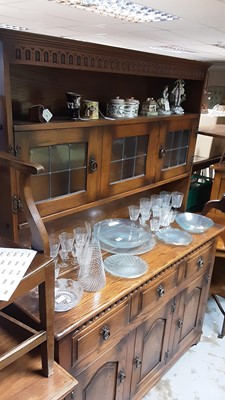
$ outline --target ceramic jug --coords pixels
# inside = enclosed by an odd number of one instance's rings
[[[80,115],[80,111],[81,95],[73,92],[66,92],[67,102],[67,107],[68,115],[70,119],[75,120],[79,119]]]

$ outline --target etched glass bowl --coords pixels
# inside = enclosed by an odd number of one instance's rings
[[[188,212],[184,212],[186,213],[180,213],[176,216],[175,220],[180,227],[185,230],[191,233],[202,233],[206,231],[211,227],[215,224],[214,223],[210,218],[203,216],[202,215]]]
[[[133,248],[140,246],[149,241],[151,237],[151,232],[149,227],[144,227],[137,225],[132,221],[127,219],[107,219],[95,224],[94,229],[95,235],[97,239],[106,244],[113,247],[126,249]]]

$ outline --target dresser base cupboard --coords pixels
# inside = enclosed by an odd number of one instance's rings
[[[72,375],[77,379],[78,383],[72,394],[65,399],[88,400],[134,400],[141,399],[162,376],[192,345],[196,345],[200,339],[209,290],[214,260],[216,238],[224,230],[223,226],[215,225],[205,233],[193,235],[193,242],[187,246],[174,246],[158,242],[152,250],[140,256],[148,263],[148,271],[139,278],[131,279],[123,279],[106,273],[107,284],[100,292],[92,293],[85,292],[79,305],[66,313],[55,313],[55,357],[57,362]],[[35,300],[27,296],[22,298],[17,302],[17,306],[24,317],[32,320],[34,324],[38,319]],[[71,270],[65,276],[76,279],[76,272]],[[110,255],[104,253],[104,258]]]
[[[184,199],[181,210],[185,209],[188,195],[199,117],[202,94],[208,65],[204,63],[69,40],[0,29],[0,60],[2,111],[0,148],[29,161],[42,164],[45,169],[44,173],[32,178],[32,188],[35,202],[49,234],[70,231],[85,221],[97,222],[106,218],[128,218],[128,204],[138,204],[140,198],[149,196],[162,190],[184,192]],[[193,242],[187,246],[175,246],[157,242],[154,248],[141,256],[148,264],[148,271],[143,275],[134,279],[123,279],[106,273],[107,284],[99,293],[85,293],[79,305],[67,312],[55,313],[55,360],[77,380],[78,384],[66,399],[87,400],[139,400],[181,356],[200,339],[214,260],[216,237],[224,230],[219,225],[215,225],[205,233],[193,236]],[[148,96],[159,100],[166,85],[171,89],[178,78],[185,81],[186,100],[184,104],[185,115],[163,115],[116,120],[107,119],[70,121],[66,111],[66,91],[75,91],[82,94],[82,99],[89,98],[99,101],[100,110],[104,115],[108,101],[116,96],[137,98],[142,103]],[[2,174],[2,190],[4,194],[0,200],[0,220],[1,234],[29,246],[29,240],[19,192],[18,178],[12,171],[4,170]],[[35,326],[39,320],[37,301],[28,294],[16,302],[17,315]],[[29,107],[39,104],[50,109],[54,117],[48,123],[34,122],[29,117]],[[72,268],[62,273],[63,277],[77,279],[76,271]]]

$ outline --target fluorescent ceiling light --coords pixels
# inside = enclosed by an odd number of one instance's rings
[[[149,46],[150,49],[157,50],[165,51],[173,53],[177,53],[181,54],[188,53],[195,53],[194,51],[189,49],[177,47],[175,46]]]
[[[20,31],[26,31],[29,29],[27,28],[18,26],[12,25],[1,23],[0,24],[0,28],[13,30]]]
[[[144,23],[151,22],[174,21],[172,20],[182,19],[169,13],[164,12],[127,0],[47,0],[50,1],[54,1],[59,4],[62,4],[81,9],[88,11],[94,12],[104,16],[109,16],[113,17],[130,22],[142,22]]]

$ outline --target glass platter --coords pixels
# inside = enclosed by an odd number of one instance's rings
[[[178,245],[182,246],[183,245],[187,246],[188,245],[192,242],[193,238],[189,233],[175,228],[168,227],[166,228],[162,228],[158,231],[156,233],[158,239],[168,244]]]
[[[94,229],[95,234],[100,241],[106,244],[115,248],[132,248],[140,246],[149,241],[151,236],[151,232],[148,228],[146,229],[138,225],[135,225],[131,220],[127,219],[107,219],[95,224]]]
[[[131,255],[140,255],[145,253],[151,250],[155,247],[156,243],[156,240],[152,237],[149,241],[140,246],[133,248],[119,248],[111,246],[106,244],[99,240],[101,249],[110,253],[115,254],[119,254],[121,253]]]
[[[206,231],[211,227],[215,224],[214,223],[211,219],[201,215],[187,212],[183,213],[181,213],[176,216],[175,220],[180,227],[185,230],[191,233],[202,233]]]
[[[115,276],[125,278],[136,278],[141,276],[147,272],[148,268],[148,264],[138,256],[128,255],[122,254],[114,255],[107,257],[104,261],[104,266],[106,271]]]
[[[68,279],[60,278],[62,279],[57,279],[55,282],[55,311],[58,312],[62,312],[67,311],[78,305],[82,297],[83,293],[83,289],[81,285],[76,281],[70,280],[72,279]]]

